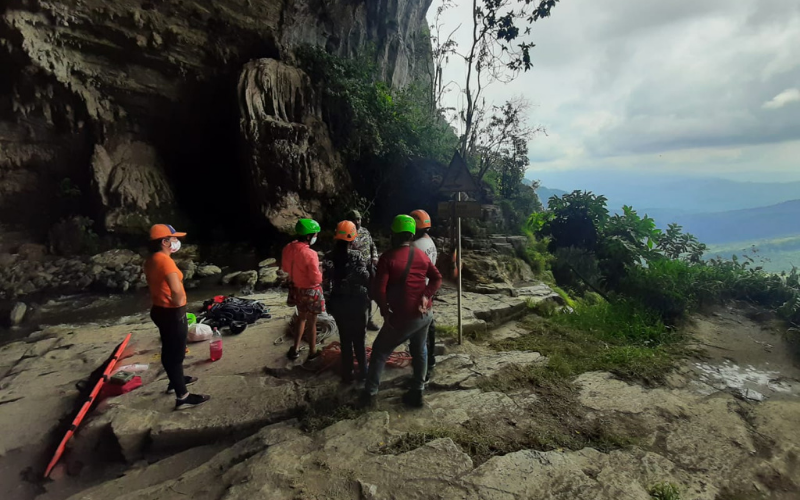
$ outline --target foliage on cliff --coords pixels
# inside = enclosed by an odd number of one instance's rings
[[[549,199],[549,211],[531,214],[527,222],[527,229],[540,238],[547,238],[555,259],[551,269],[558,283],[580,293],[590,290],[601,293],[613,301],[626,301],[655,312],[666,324],[675,324],[691,311],[730,299],[745,300],[767,307],[792,323],[800,323],[800,276],[796,269],[780,275],[766,273],[749,257],[728,260],[714,259],[705,261],[701,258],[707,247],[674,223],[665,231],[657,230],[654,219],[639,216],[631,207],[624,207],[622,214],[609,216],[605,197],[588,192],[577,191]]]

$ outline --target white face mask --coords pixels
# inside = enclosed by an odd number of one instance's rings
[[[315,244],[317,240],[317,236],[313,236],[309,243],[310,247],[311,246]]]
[[[179,251],[181,247],[181,243],[179,239],[170,243],[170,251],[171,253],[175,253]]]

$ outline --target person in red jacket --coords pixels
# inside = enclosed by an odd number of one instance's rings
[[[413,377],[409,391],[403,397],[403,403],[417,408],[423,405],[422,393],[424,389],[427,367],[427,334],[431,319],[431,299],[441,286],[442,276],[424,252],[412,247],[411,242],[416,230],[416,224],[413,218],[407,215],[398,215],[392,223],[392,250],[383,254],[379,261],[376,276],[376,300],[384,320],[384,324],[373,344],[366,384],[361,399],[362,406],[372,406],[378,391],[381,377],[386,361],[396,347],[410,340],[410,349],[412,357]]]
[[[298,314],[297,329],[294,333],[294,343],[285,356],[291,360],[296,360],[299,356],[299,348],[305,331],[309,341],[309,352],[306,362],[311,361],[319,356],[316,346],[316,328],[317,316],[325,311],[325,304],[323,292],[321,286],[323,278],[317,252],[310,248],[316,242],[320,227],[316,221],[309,219],[300,219],[295,227],[298,238],[283,249],[282,256],[281,268],[289,277],[289,292],[287,300],[287,305],[296,307]]]

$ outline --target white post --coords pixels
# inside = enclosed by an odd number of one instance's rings
[[[460,346],[463,342],[462,308],[462,277],[461,273],[462,269],[461,262],[461,218],[460,215],[457,219],[457,254],[456,265],[458,274],[457,287],[457,291],[458,295],[457,299],[458,319],[458,343]],[[461,200],[461,193],[459,192],[457,198],[460,203]]]

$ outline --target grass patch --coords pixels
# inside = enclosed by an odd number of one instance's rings
[[[680,500],[680,492],[677,486],[671,483],[662,482],[654,485],[649,489],[650,496],[655,500]]]
[[[561,297],[566,305],[574,309],[576,306],[576,302],[569,296],[570,295],[558,286],[551,286],[551,289]]]
[[[535,415],[531,427],[510,434],[499,431],[497,426],[490,426],[474,421],[469,422],[463,426],[451,428],[434,428],[406,434],[399,439],[380,450],[384,454],[399,454],[411,451],[437,439],[449,438],[471,457],[475,466],[479,466],[493,457],[530,449],[544,451],[562,449],[579,450],[586,447],[592,447],[603,452],[607,452],[636,444],[636,438],[627,435],[614,433],[598,421],[588,421],[581,416],[582,425],[575,428],[569,428],[562,425],[553,425],[553,419],[540,419],[540,415]]]
[[[563,314],[549,318],[530,317],[524,323],[529,332],[521,337],[490,343],[491,347],[499,351],[518,350],[538,351],[549,358],[547,366],[508,367],[481,383],[483,390],[507,392],[530,386],[539,386],[561,380],[566,380],[588,371],[609,371],[624,379],[643,382],[652,385],[663,382],[665,376],[674,366],[676,359],[681,353],[680,342],[681,338],[657,319],[624,303],[601,303],[590,307],[579,303],[574,314]]]
[[[457,337],[458,331],[457,326],[447,325],[440,325],[435,325],[435,330],[437,338],[453,338]]]
[[[315,432],[342,420],[355,419],[364,414],[366,410],[357,408],[353,401],[340,394],[335,394],[315,400],[302,408],[298,416],[300,427],[304,432]]]

